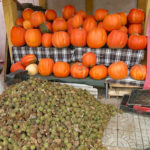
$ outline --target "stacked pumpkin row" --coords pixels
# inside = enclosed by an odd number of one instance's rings
[[[59,48],[67,47],[71,44],[77,47],[82,47],[87,46],[91,48],[100,48],[107,44],[108,48],[124,48],[127,44],[130,49],[136,50],[141,49],[145,49],[147,44],[147,37],[142,35],[142,25],[145,19],[145,14],[143,10],[137,9],[131,9],[128,15],[123,12],[113,14],[109,14],[107,9],[97,9],[94,15],[88,16],[86,14],[83,10],[76,11],[75,7],[71,5],[67,5],[63,8],[62,15],[64,17],[58,17],[55,11],[51,9],[48,10],[44,13],[40,11],[34,11],[30,8],[25,9],[22,13],[22,18],[18,18],[16,21],[16,25],[12,28],[11,33],[11,41],[14,46],[22,46],[26,44],[31,47],[37,47],[41,45],[45,47],[49,47],[53,46]]]
[[[81,79],[85,78],[89,75],[92,79],[99,80],[106,78],[108,75],[115,80],[124,79],[128,76],[128,68],[126,64],[124,62],[120,61],[112,63],[108,68],[105,66],[101,64],[100,65],[96,65],[96,56],[95,54],[91,52],[86,52],[82,57],[82,62],[76,62],[71,65],[71,66],[66,62],[58,62],[54,63],[54,61],[50,58],[44,58],[40,59],[39,64],[35,64],[37,60],[34,54],[30,54],[23,56],[20,62],[16,62],[16,63],[12,65],[10,71],[14,72],[20,69],[27,70],[29,75],[35,75],[39,73],[40,73],[41,76],[48,76],[52,74],[52,73],[57,77],[63,78],[68,77],[71,73],[71,77]],[[144,65],[137,64],[130,69],[130,75],[133,79],[138,80],[145,80],[147,69],[146,71],[146,66]]]

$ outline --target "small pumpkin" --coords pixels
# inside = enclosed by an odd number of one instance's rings
[[[130,24],[128,28],[128,32],[130,35],[135,33],[139,34],[142,34],[142,25],[140,24]]]
[[[11,65],[10,72],[13,73],[11,72],[16,72],[18,70],[25,70],[25,67],[21,64],[20,60],[19,62],[17,62]]]
[[[23,23],[23,27],[27,30],[28,29],[32,29],[33,27],[30,21],[31,20],[24,20]]]
[[[22,18],[17,18],[16,21],[16,25],[21,26],[23,26],[23,21],[25,20],[21,17]]]
[[[112,30],[109,34],[107,38],[107,44],[109,48],[124,48],[125,47],[127,43],[128,37],[127,33],[124,32],[120,30]]]
[[[11,30],[11,41],[14,46],[21,46],[25,45],[25,34],[26,32],[24,28],[18,26],[17,28],[17,26],[13,26]]]
[[[106,67],[103,65],[97,65],[91,68],[89,73],[90,77],[96,80],[100,80],[106,78],[108,73],[107,67]]]
[[[104,46],[107,40],[107,34],[105,30],[105,29],[97,27],[93,29],[88,33],[87,39],[87,43],[90,48],[100,48]]]
[[[38,66],[38,70],[40,74],[40,75],[44,76],[48,76],[52,74],[54,63],[54,61],[52,59],[48,58],[43,58],[41,59],[40,60]]]
[[[81,28],[75,28],[74,30],[73,28],[70,36],[71,44],[74,46],[78,47],[82,47],[86,45],[87,37],[87,33],[85,29]]]
[[[110,14],[106,16],[103,21],[103,25],[104,29],[108,30],[106,31],[111,31],[116,29],[120,29],[121,25],[122,25],[121,18],[119,14]]]
[[[47,9],[45,13],[46,19],[49,21],[53,21],[57,16],[56,11],[52,9]]]
[[[68,47],[70,44],[70,38],[68,33],[63,31],[58,31],[60,32],[54,32],[52,36],[52,44],[54,47],[59,48]]]
[[[30,20],[31,16],[31,15],[34,11],[34,10],[30,8],[27,8],[23,10],[22,15],[23,19],[26,20]]]
[[[139,35],[133,34],[129,36],[128,42],[128,46],[130,49],[137,50],[145,49],[147,45],[147,37],[143,35]]]
[[[68,63],[66,62],[57,62],[54,64],[53,71],[54,76],[63,78],[69,76],[70,72],[70,67]]]
[[[147,72],[147,68],[146,65],[137,64],[133,66],[132,66],[130,70],[130,75],[133,79],[138,80],[145,80]]]
[[[108,10],[106,9],[97,9],[95,12],[94,16],[97,22],[98,21],[103,21],[103,20],[108,13]]]
[[[40,31],[43,33],[48,33],[52,32],[52,24],[49,22],[47,21],[43,23],[40,25]]]
[[[67,22],[63,19],[65,18],[59,17],[55,19],[52,24],[53,32],[62,31],[66,31],[67,29]]]
[[[131,23],[138,24],[142,24],[144,22],[145,18],[145,12],[141,9],[140,9],[135,8],[131,9],[127,17],[128,18],[128,22]]]
[[[44,33],[42,36],[42,46],[45,47],[51,47],[52,45],[52,34],[50,33]]]
[[[62,11],[62,15],[66,20],[74,16],[74,15],[76,11],[75,7],[72,5],[65,5]]]
[[[81,16],[84,20],[86,17],[86,12],[82,10],[79,10],[76,14],[82,15]]]
[[[122,27],[118,30],[120,30],[126,33],[128,32],[128,30],[126,26],[120,26]]]
[[[27,66],[30,64],[35,63],[37,60],[36,56],[33,54],[26,54],[28,55],[24,55],[21,59],[21,61],[22,65],[26,67]]]
[[[37,47],[41,45],[42,36],[40,30],[38,29],[28,29],[26,32],[25,36],[25,40],[28,46],[31,47]]]
[[[70,35],[73,29],[74,29],[72,25],[72,18],[69,18],[67,21],[67,30]]]
[[[89,71],[88,67],[84,66],[82,63],[78,62],[77,62],[73,64],[72,64],[71,69],[70,73],[71,71],[71,76],[74,78],[82,79],[87,77],[89,72]]]
[[[32,13],[31,16],[30,20],[33,27],[37,27],[41,24],[45,22],[46,20],[45,14],[41,11],[36,11]]]
[[[92,52],[86,52],[88,53],[84,53],[82,57],[82,64],[87,67],[92,67],[96,65],[96,61],[97,61],[96,55]]]
[[[115,62],[111,64],[108,68],[108,74],[111,78],[116,80],[125,79],[128,75],[128,68],[126,64],[127,63],[125,63],[122,61],[117,61],[119,62]]]
[[[121,13],[117,13],[119,14],[121,18],[121,22],[122,26],[125,26],[127,23],[127,16],[125,12],[119,12]]]
[[[72,19],[72,27],[75,28],[81,27],[83,24],[83,19],[81,15],[76,14]]]
[[[31,64],[29,65],[24,69],[27,70],[29,75],[34,75],[38,74],[38,65],[36,64]]]

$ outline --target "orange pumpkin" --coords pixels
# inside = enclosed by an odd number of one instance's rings
[[[121,18],[121,22],[122,26],[125,26],[127,23],[127,16],[125,12],[119,12],[121,13],[117,13],[119,14]]]
[[[52,24],[53,32],[62,31],[68,30],[67,29],[67,24],[65,20],[64,19],[64,18],[59,17],[55,19]]]
[[[90,77],[94,79],[99,80],[106,78],[108,73],[107,67],[106,67],[103,65],[97,65],[91,68],[89,73]]]
[[[108,14],[108,10],[106,9],[97,9],[95,12],[94,16],[97,21],[102,21],[107,14]]]
[[[71,67],[71,72],[70,70],[71,74],[71,75],[73,78],[77,78],[82,79],[87,77],[89,72],[89,71],[88,67],[84,66],[82,63],[78,62],[74,63]]]
[[[30,21],[31,20],[24,20],[23,23],[23,27],[26,29],[32,29],[33,27]]]
[[[44,76],[48,76],[52,74],[54,63],[54,61],[52,59],[48,58],[43,58],[41,59],[40,60],[38,66],[38,70],[40,74],[40,75]]]
[[[128,32],[128,30],[126,26],[120,26],[122,27],[118,30],[120,30],[126,33]]]
[[[53,69],[53,73],[56,77],[60,77],[63,78],[69,76],[70,72],[70,67],[68,63],[66,62],[56,62],[54,65]]]
[[[120,29],[121,25],[122,25],[121,18],[119,14],[110,14],[106,16],[103,21],[103,25],[104,29],[108,30],[106,31],[111,31],[115,29]]]
[[[86,52],[88,53],[84,53],[82,57],[82,64],[87,67],[92,67],[96,65],[96,61],[97,61],[96,55],[92,52]]]
[[[125,63],[122,61],[117,61],[119,62],[115,62],[111,64],[108,68],[108,73],[111,78],[116,80],[125,79],[128,75],[128,68],[126,64],[127,63]]]
[[[75,28],[81,27],[83,23],[83,19],[81,15],[75,15],[72,19],[72,27]]]
[[[53,21],[57,16],[56,12],[54,12],[56,11],[52,9],[48,9],[47,11],[46,9],[45,15],[47,20],[49,21]]]
[[[52,32],[52,24],[49,22],[47,21],[43,23],[40,25],[40,31],[43,33],[47,33]]]
[[[85,19],[83,23],[83,28],[88,32],[95,28],[96,26],[97,28],[97,24],[94,18],[93,17],[89,17]]]
[[[90,48],[100,48],[104,46],[106,42],[107,38],[107,34],[105,30],[102,28],[97,28],[99,27],[92,29],[88,34],[87,39],[87,43]]]
[[[86,12],[82,10],[79,10],[76,14],[82,15],[81,16],[84,20],[86,17]]]
[[[107,38],[107,44],[109,48],[124,48],[125,47],[127,43],[128,37],[127,33],[124,32],[120,30],[112,30],[109,34]]]
[[[128,32],[130,35],[134,33],[142,34],[142,25],[140,24],[130,24],[128,28]]]
[[[52,34],[48,33],[44,33],[42,36],[42,46],[45,47],[51,47],[52,45]]]
[[[11,41],[14,46],[21,46],[25,45],[25,33],[26,33],[25,29],[21,27],[13,26],[11,30]]]
[[[132,34],[134,35],[130,35],[128,41],[128,46],[130,49],[137,50],[145,49],[147,45],[147,37],[143,35],[138,35]]]
[[[146,65],[137,64],[133,66],[132,66],[130,70],[130,75],[133,79],[138,80],[145,80],[147,72],[147,68]]]
[[[145,18],[145,14],[143,10],[141,9],[134,8],[132,9],[131,9],[127,17],[129,23],[131,23],[140,24],[144,22]]]
[[[85,29],[81,28],[80,29],[78,28],[74,29],[72,29],[71,36],[70,35],[71,44],[74,46],[78,47],[82,47],[86,45],[87,37],[87,33]]]
[[[72,17],[72,15],[73,17],[76,11],[75,7],[72,5],[68,5],[64,6],[64,7],[62,11],[62,14],[65,19],[68,19]]]
[[[41,11],[36,11],[32,13],[31,16],[30,20],[33,27],[37,27],[41,24],[45,22],[46,20],[45,14]]]
[[[72,29],[74,29],[72,25],[72,18],[69,18],[67,21],[67,30],[70,35],[72,31]]]
[[[24,55],[21,59],[21,61],[22,65],[26,67],[27,66],[30,64],[35,63],[37,60],[36,56],[33,54],[27,54],[29,55]]]
[[[25,70],[25,67],[21,64],[20,60],[19,62],[17,62],[11,65],[10,72],[16,72],[18,70]]]
[[[103,22],[99,22],[98,25],[98,27],[103,28]]]
[[[30,8],[27,8],[23,10],[22,15],[23,19],[26,20],[30,20],[31,16],[31,14],[35,11]]]
[[[25,36],[25,40],[28,46],[32,47],[36,47],[40,46],[42,37],[41,32],[40,33],[39,29],[28,29],[26,32]]]
[[[23,18],[17,18],[16,21],[16,25],[21,26],[23,26],[23,20],[24,22]]]
[[[52,45],[55,47],[59,48],[68,47],[70,44],[70,38],[68,33],[63,31],[58,31],[60,32],[54,32],[52,36]]]

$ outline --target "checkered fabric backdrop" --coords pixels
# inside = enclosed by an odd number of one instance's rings
[[[107,48],[93,49],[85,47],[83,48],[60,48],[62,49],[52,47],[50,48],[39,47],[33,48],[26,46],[22,47],[13,47],[12,53],[13,55],[13,63],[20,61],[23,56],[29,54],[35,54],[38,60],[38,61],[42,58],[52,58],[55,62],[60,61],[68,62],[68,63],[72,62],[81,61],[82,55],[87,52],[91,52],[91,51],[95,53],[97,57],[97,64],[102,64],[106,66],[108,66],[112,63],[116,61],[124,61],[127,65],[129,68],[134,65],[140,63],[141,61],[144,57],[144,50],[140,50],[122,49],[111,49]]]

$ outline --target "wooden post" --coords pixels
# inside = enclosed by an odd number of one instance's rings
[[[93,9],[94,1],[92,0],[85,0],[85,4],[86,10],[87,15],[93,15]]]
[[[17,8],[16,3],[12,0],[2,0],[4,13],[5,22],[6,26],[6,30],[8,42],[10,54],[11,60],[12,62],[12,46],[13,46],[11,42],[10,35],[11,28],[15,25],[15,22],[18,16],[17,13]]]
[[[46,0],[39,0],[39,6],[40,6],[44,9],[46,9]]]

